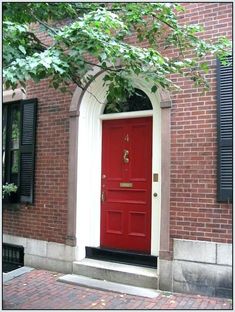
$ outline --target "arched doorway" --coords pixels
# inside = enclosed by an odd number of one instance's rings
[[[137,77],[132,78],[134,86],[146,94],[152,106],[151,110],[136,111],[116,113],[104,114],[106,98],[106,90],[103,84],[103,78],[104,74],[100,73],[90,85],[87,90],[81,98],[79,115],[78,130],[78,145],[77,168],[77,207],[76,216],[77,260],[81,259],[85,257],[85,246],[96,247],[100,246],[101,196],[101,183],[102,143],[102,127],[104,120],[125,120],[152,117],[152,137],[151,178],[151,228],[150,255],[158,255],[159,251],[160,237],[160,218],[161,196],[161,156],[161,118],[160,99],[158,93],[151,93],[150,88],[143,80]],[[155,192],[158,197],[152,197]]]

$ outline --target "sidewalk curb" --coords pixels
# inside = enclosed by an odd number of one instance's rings
[[[30,272],[35,269],[30,267],[25,266],[20,268],[19,268],[15,270],[11,271],[7,273],[3,273],[3,283],[7,282],[26,273]]]

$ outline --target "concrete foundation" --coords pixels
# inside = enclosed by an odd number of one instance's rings
[[[11,244],[19,245],[24,247],[24,265],[29,267],[45,269],[57,272],[68,273],[72,273],[72,265],[75,258],[75,247],[71,247],[66,245],[57,243],[44,241],[21,237],[11,235],[3,234],[3,242]]]
[[[177,292],[206,295],[210,296],[225,297],[229,298],[232,297],[232,245],[212,242],[197,241],[189,240],[184,240],[174,239],[174,245],[173,260],[171,261],[160,259],[159,263],[160,263],[159,271],[160,279],[159,281],[160,289]]]

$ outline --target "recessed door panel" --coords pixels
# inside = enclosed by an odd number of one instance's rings
[[[129,214],[129,222],[128,235],[145,237],[146,235],[147,221],[147,216],[146,212],[132,211],[130,211]]]
[[[127,189],[129,190],[121,189],[111,189],[107,190],[107,197],[108,203],[131,203],[142,204],[146,204],[147,200],[146,195],[146,190],[136,189]]]
[[[111,211],[107,211],[106,218],[106,231],[107,233],[118,234],[123,234],[123,212],[119,210],[109,210]]]
[[[139,120],[137,125],[130,125],[130,130],[132,139],[130,142],[130,154],[135,156],[131,160],[130,165],[130,180],[148,181],[147,180],[149,167],[143,165],[148,159],[149,155],[148,154],[150,150],[150,146],[148,146],[152,143],[145,139],[147,138],[148,133],[148,129],[144,121]]]
[[[101,196],[101,246],[108,248],[150,253],[151,229],[151,202],[152,150],[152,117],[140,118],[103,121],[102,157]]]
[[[120,134],[121,136],[123,130],[122,127],[116,126],[114,126],[109,128],[109,133],[107,141],[106,150],[107,156],[106,154],[107,170],[109,173],[109,180],[122,180],[123,174],[123,165],[117,157],[109,157],[112,155],[122,154],[122,147],[120,143]]]

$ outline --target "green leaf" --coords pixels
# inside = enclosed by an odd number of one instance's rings
[[[157,90],[157,86],[155,85],[153,85],[151,89],[151,92],[155,93]]]
[[[19,49],[25,56],[26,52],[25,47],[21,45],[20,44]]]
[[[201,63],[199,66],[201,70],[205,71],[205,73],[208,73],[209,69],[209,67],[208,63]]]
[[[108,73],[103,80],[108,88],[108,101],[120,101],[133,90],[131,75],[141,75],[147,81],[153,84],[151,89],[153,93],[157,92],[157,85],[171,90],[177,88],[169,78],[172,73],[194,80],[198,87],[206,87],[206,82],[203,75],[207,73],[209,68],[205,60],[209,56],[217,57],[224,63],[227,55],[231,52],[231,41],[224,37],[213,38],[213,41],[203,39],[203,29],[200,25],[180,24],[179,14],[186,9],[176,3],[155,2],[135,3],[130,2],[124,3],[52,2],[19,2],[3,2],[3,70],[4,84],[8,87],[16,88],[17,84],[24,85],[30,78],[37,82],[48,77],[53,87],[64,91],[63,86],[73,82],[82,87],[93,80],[88,74],[96,62]],[[178,52],[167,57],[168,48]],[[41,27],[31,27],[36,21]],[[132,38],[137,35],[137,42],[132,43]],[[49,37],[48,43],[43,42],[45,37]],[[121,63],[121,68],[115,65]],[[185,58],[189,54],[191,59]]]

